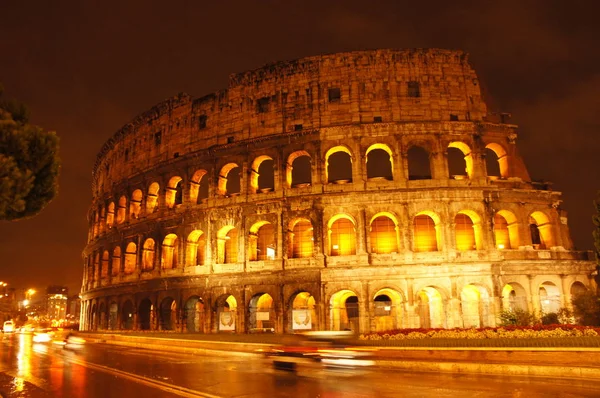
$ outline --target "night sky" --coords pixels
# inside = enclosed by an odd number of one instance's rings
[[[553,189],[562,191],[574,243],[578,249],[592,250],[593,200],[600,187],[600,26],[596,1],[509,0],[460,2],[446,1],[231,1],[40,1],[2,0],[0,7],[0,80],[5,88],[5,96],[21,100],[31,108],[32,122],[60,135],[62,164],[59,196],[38,216],[30,220],[0,223],[0,278],[15,287],[44,289],[48,284],[66,284],[74,294],[80,290],[83,266],[81,255],[87,239],[86,213],[91,202],[91,171],[100,148],[122,125],[159,102],[182,91],[197,97],[228,87],[228,74],[258,68],[266,63],[327,53],[382,48],[423,48],[434,47],[466,50],[483,86],[491,111],[509,112],[520,127],[517,144],[533,179],[554,182]]]

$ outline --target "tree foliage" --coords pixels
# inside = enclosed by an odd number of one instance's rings
[[[600,190],[598,196],[594,204],[596,212],[592,218],[595,226],[595,230],[593,231],[594,247],[595,247],[596,261],[597,262],[595,279],[597,287],[597,295],[600,296]]]
[[[0,220],[16,220],[30,217],[39,213],[57,194],[60,163],[58,155],[58,136],[53,132],[46,132],[40,127],[29,124],[29,112],[26,106],[15,101],[0,100]],[[0,96],[3,90],[0,84]]]
[[[592,291],[586,291],[572,297],[573,312],[578,324],[586,326],[600,326],[600,298]]]

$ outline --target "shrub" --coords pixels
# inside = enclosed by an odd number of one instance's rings
[[[538,323],[537,316],[536,318],[535,314],[523,309],[518,309],[510,310],[511,309],[502,311],[499,315],[500,321],[500,326],[530,326]]]
[[[573,312],[575,317],[580,325],[589,326],[600,326],[600,300],[597,295],[590,291],[586,291],[572,297]]]
[[[560,324],[559,317],[557,313],[553,312],[545,314],[541,317],[541,323],[544,325],[549,325]]]

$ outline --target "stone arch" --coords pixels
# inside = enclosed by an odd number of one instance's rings
[[[159,318],[160,326],[160,330],[177,330],[178,326],[177,311],[177,302],[171,297],[166,297],[161,301],[160,308]]]
[[[229,294],[224,294],[215,300],[215,306],[214,310],[216,314],[215,321],[215,328],[217,332],[233,332],[236,330],[237,314],[237,301],[233,295]]]
[[[316,302],[314,296],[306,291],[300,291],[291,296],[289,312],[291,314],[289,328],[291,331],[318,330],[318,317],[316,311]]]
[[[370,226],[370,243],[371,253],[385,254],[388,253],[397,253],[399,250],[398,222],[396,216],[389,212],[379,212],[372,217],[369,224]]]
[[[290,227],[287,235],[288,239],[288,258],[308,258],[313,256],[314,250],[314,229],[311,221],[306,218],[296,218],[290,223]]]
[[[485,287],[474,284],[467,284],[462,289],[460,294],[461,302],[461,307],[463,327],[468,328],[476,328],[492,326],[489,319],[491,311],[490,306],[492,305],[489,292]]]
[[[506,249],[518,249],[520,244],[519,237],[519,225],[516,216],[511,212],[507,210],[500,210],[494,215],[493,226],[496,248],[501,250]]]
[[[154,268],[155,254],[155,242],[153,238],[149,238],[144,241],[143,247],[142,258],[142,271],[149,271]]]
[[[258,293],[251,298],[248,307],[248,331],[251,332],[255,331],[266,332],[264,331],[275,332],[276,317],[273,298],[269,293]]]
[[[251,165],[250,176],[250,186],[252,193],[265,193],[274,190],[274,163],[272,158],[266,155],[262,155],[255,158]]]
[[[134,318],[135,308],[132,301],[128,299],[123,304],[121,310],[121,329],[126,330],[132,330],[134,326]]]
[[[580,281],[576,281],[571,284],[571,286],[569,290],[571,296],[574,297],[583,294],[588,291],[587,287],[581,282]]]
[[[146,200],[146,213],[151,214],[157,209],[158,205],[158,196],[160,188],[159,184],[156,182],[152,182],[148,188],[148,192]]]
[[[188,235],[187,242],[187,265],[190,266],[205,265],[206,255],[206,240],[203,231],[199,230],[194,230]]]
[[[228,163],[222,167],[219,174],[218,185],[218,192],[220,195],[227,196],[236,195],[240,193],[241,185],[240,166],[235,163]]]
[[[344,145],[340,145],[330,148],[325,155],[325,181],[328,183],[335,183],[340,184],[352,182],[352,154],[349,148]]]
[[[540,284],[538,290],[540,309],[543,314],[553,313],[557,313],[561,307],[561,293],[559,287],[554,283],[550,281],[545,281]]]
[[[106,302],[102,301],[99,306],[98,312],[99,318],[98,329],[101,330],[106,330],[108,326],[108,318]]]
[[[118,304],[114,301],[112,301],[109,305],[108,309],[109,313],[108,320],[108,329],[111,330],[117,330],[118,326]]]
[[[127,199],[124,195],[119,198],[118,205],[116,220],[116,224],[121,224],[125,221],[126,217]]]
[[[458,179],[465,176],[469,178],[473,178],[473,158],[470,147],[463,142],[457,141],[449,143],[448,148],[448,163],[449,175],[451,178]]]
[[[520,283],[516,282],[510,282],[503,286],[502,293],[502,304],[503,310],[518,311],[516,310],[528,311],[528,297],[527,293],[525,289]]]
[[[307,151],[300,150],[294,152],[288,156],[286,167],[286,183],[289,188],[308,186],[312,183],[311,157]]]
[[[149,298],[144,298],[140,303],[138,309],[138,321],[140,330],[153,330],[155,326],[155,311],[154,306],[152,302]]]
[[[129,242],[126,247],[125,254],[124,269],[124,273],[128,275],[134,273],[137,267],[137,245],[133,242]]]
[[[356,332],[360,331],[359,323],[360,321],[359,300],[357,295],[354,291],[347,289],[343,289],[333,294],[329,300],[330,308],[330,326],[331,330],[351,330]]]
[[[115,203],[111,201],[108,205],[107,208],[106,224],[108,228],[112,228],[114,226],[115,218]]]
[[[111,268],[112,270],[112,276],[118,276],[121,271],[121,249],[118,245],[113,249],[112,260]]]
[[[479,215],[475,211],[469,210],[460,210],[454,218],[455,230],[456,247],[458,251],[481,250],[483,243],[481,219]]]
[[[329,255],[333,256],[356,255],[356,224],[354,219],[350,216],[346,214],[337,214],[332,217],[327,224],[328,228]]]
[[[367,179],[369,180],[378,179],[393,180],[394,171],[393,168],[393,154],[388,145],[381,143],[377,143],[370,146],[365,153],[365,158],[367,173]]]
[[[178,267],[179,257],[179,240],[177,234],[171,233],[166,235],[163,241],[161,253],[162,255],[161,261],[162,265],[162,269],[174,269]]]
[[[378,332],[381,331],[394,330],[400,328],[402,324],[403,310],[404,301],[401,293],[394,289],[386,287],[378,290],[373,296],[373,315],[371,329]]]
[[[174,176],[168,181],[165,197],[165,202],[168,208],[173,208],[183,203],[183,179],[179,176]]]
[[[102,255],[100,275],[101,279],[107,279],[109,275],[108,269],[109,267],[109,259],[110,255],[108,250],[104,250]]]
[[[234,226],[226,225],[217,232],[217,255],[218,263],[222,264],[233,263],[238,263],[238,230]]]
[[[423,146],[413,145],[407,150],[408,174],[408,180],[415,180],[432,179],[430,155],[428,151]]]
[[[189,190],[190,203],[200,204],[201,203],[208,198],[208,182],[207,171],[203,169],[200,169],[195,171],[190,180],[190,192]]]
[[[185,312],[184,314],[186,329],[187,332],[204,332],[204,315],[205,311],[204,306],[204,301],[198,295],[189,297],[185,304]]]
[[[94,331],[98,329],[98,318],[97,307],[96,303],[94,303],[91,308],[90,313],[91,326],[91,330]]]
[[[494,176],[503,178],[507,178],[509,175],[508,170],[509,166],[507,153],[503,146],[497,143],[489,143],[486,147],[486,156],[485,154],[487,174],[489,176]]]
[[[143,196],[141,189],[137,189],[132,192],[130,203],[130,216],[135,219],[138,219],[140,215],[141,211],[142,202]]]
[[[249,261],[257,261],[274,260],[276,256],[276,249],[275,230],[274,225],[266,221],[259,221],[250,228],[250,232],[248,240],[249,257]]]
[[[532,244],[534,248],[543,250],[544,249],[548,250],[553,246],[555,246],[553,230],[552,224],[549,217],[543,211],[533,211],[529,217],[529,224]]]
[[[440,250],[441,232],[439,216],[433,212],[429,211],[422,211],[417,213],[413,219],[413,250],[416,252],[423,252],[436,251]]]
[[[437,287],[433,286],[426,286],[419,290],[417,294],[417,298],[416,302],[417,306],[417,311],[420,321],[420,327],[425,329],[430,328],[445,328],[447,321],[445,313],[445,300],[441,290]]]

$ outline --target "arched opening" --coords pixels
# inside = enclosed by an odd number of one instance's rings
[[[374,295],[373,310],[373,316],[371,329],[378,332],[383,331],[394,330],[400,328],[402,324],[402,308],[403,300],[401,294],[394,290],[386,288],[379,291]]]
[[[506,150],[500,145],[496,143],[491,143],[486,146],[485,155],[485,159],[487,174],[489,176],[494,176],[504,178],[508,178],[508,159]]]
[[[462,251],[477,250],[475,228],[473,221],[467,214],[460,213],[455,216],[455,228],[456,246],[457,250]]]
[[[102,279],[106,279],[108,278],[109,258],[109,253],[106,249],[103,253],[102,257],[101,268],[101,275],[100,275]]]
[[[116,220],[117,224],[122,224],[125,220],[126,216],[126,212],[127,200],[125,196],[121,196],[118,203],[117,215],[117,219]]]
[[[121,271],[121,248],[117,246],[117,247],[114,248],[113,252],[111,268],[112,270],[112,276],[118,276]]]
[[[570,292],[571,297],[575,297],[586,293],[588,289],[586,287],[582,282],[576,281],[571,285]]]
[[[558,287],[553,283],[548,281],[541,284],[539,288],[539,293],[540,307],[542,314],[557,313],[561,307],[560,295],[560,291]]]
[[[90,314],[91,324],[91,330],[93,331],[97,330],[98,326],[98,319],[97,308],[96,304],[93,304]]]
[[[153,330],[154,328],[155,322],[154,307],[150,299],[146,298],[140,302],[139,307],[138,313],[139,321],[139,330]]]
[[[229,163],[222,167],[219,176],[218,187],[218,191],[220,195],[227,196],[232,196],[239,195],[241,187],[240,168],[237,164],[233,163]]]
[[[202,299],[198,296],[191,296],[187,301],[185,305],[185,323],[187,332],[204,332],[204,303]]]
[[[102,330],[106,330],[108,325],[108,320],[106,303],[102,302],[99,307],[99,322],[98,329]]]
[[[108,205],[107,209],[106,224],[108,228],[111,228],[114,224],[115,210],[115,206],[114,202],[110,202]]]
[[[309,292],[299,292],[292,298],[291,325],[291,331],[318,330],[318,318],[316,312],[316,305],[314,297]]]
[[[130,216],[135,219],[138,219],[140,215],[141,211],[142,197],[142,191],[139,189],[135,189],[137,190],[134,190],[131,197],[130,206]]]
[[[527,294],[523,286],[518,283],[514,282],[510,282],[503,287],[502,294],[502,304],[503,310],[516,311],[528,311],[528,305]]]
[[[359,321],[360,317],[359,310],[359,303],[358,298],[355,293],[349,290],[342,290],[332,295],[330,302],[330,320],[331,330],[351,330],[355,332],[360,331],[359,326]]]
[[[264,155],[256,158],[253,162],[251,166],[250,185],[253,193],[266,193],[274,190],[274,163],[271,157]]]
[[[109,307],[108,328],[110,330],[117,330],[118,326],[118,306],[116,302],[111,302],[111,303]]]
[[[176,234],[169,234],[163,239],[162,250],[162,269],[173,269],[178,267],[179,263],[179,240]]]
[[[182,178],[178,176],[174,176],[168,181],[165,199],[168,208],[172,208],[183,203],[183,185]]]
[[[146,213],[151,214],[157,209],[158,205],[158,195],[160,187],[158,183],[154,182],[149,186],[148,193],[146,200]]]
[[[342,184],[352,182],[352,153],[344,146],[337,146],[326,152],[326,168],[327,182],[330,183]]]
[[[432,178],[429,154],[425,149],[419,146],[413,146],[409,148],[407,153],[409,180],[417,180],[430,179]]]
[[[150,238],[145,241],[143,245],[142,262],[142,271],[148,271],[154,269],[155,251],[155,241]]]
[[[161,302],[160,307],[160,330],[176,330],[178,325],[177,324],[177,305],[175,300],[171,297],[167,297]]]
[[[137,267],[137,245],[131,241],[126,247],[125,256],[124,273],[128,275],[134,273]]]
[[[371,253],[385,254],[398,252],[398,245],[397,226],[394,220],[387,215],[377,215],[371,220],[370,229],[370,239]]]
[[[216,319],[216,330],[219,332],[223,331],[228,332],[232,332],[236,330],[237,306],[237,301],[234,296],[230,295],[225,295],[217,299],[215,305],[216,306],[215,311],[217,315],[215,321]]]
[[[274,260],[276,256],[275,229],[273,225],[267,222],[263,221],[252,226],[250,230],[249,243],[249,261],[257,261]]]
[[[384,144],[374,144],[369,147],[366,152],[366,158],[367,178],[370,180],[376,180],[380,179],[392,181],[393,179],[393,161],[391,148]]]
[[[238,232],[236,228],[232,226],[225,226],[221,228],[217,234],[217,246],[218,251],[217,255],[218,259],[218,263],[223,264],[234,263],[238,263]]]
[[[208,179],[206,170],[197,170],[193,175],[190,182],[190,203],[194,203],[199,204],[203,203],[208,197]]]
[[[494,215],[493,224],[494,233],[496,248],[500,250],[507,249],[516,249],[519,247],[518,228],[517,220],[513,213],[505,210],[501,210]]]
[[[553,246],[555,246],[551,223],[547,215],[539,211],[536,211],[531,214],[529,218],[531,241],[534,249],[545,250],[549,249]]]
[[[417,293],[418,301],[418,312],[420,320],[420,328],[444,328],[446,322],[445,315],[444,302],[441,293],[434,287],[425,287]]]
[[[204,265],[205,263],[206,244],[205,237],[202,231],[198,230],[193,230],[189,235],[187,241],[187,266],[197,266]]]
[[[288,250],[289,250],[288,255],[291,258],[308,258],[313,256],[314,244],[314,232],[312,224],[308,219],[297,219],[292,225],[292,229],[288,234],[289,241]]]
[[[269,294],[265,293],[263,294],[258,294],[252,297],[249,304],[248,321],[248,332],[275,332],[275,312],[273,303],[273,299]]]
[[[449,144],[447,153],[448,155],[448,161],[449,177],[456,179],[472,178],[473,172],[473,159],[470,147],[462,142],[453,142]]]
[[[472,284],[468,284],[461,290],[461,304],[463,327],[468,328],[475,328],[491,326],[489,322],[490,308],[490,301],[488,291],[481,287]]]
[[[121,316],[121,328],[124,330],[132,330],[134,325],[134,306],[131,300],[128,300],[123,303],[122,307]]]
[[[414,236],[414,252],[426,252],[439,251],[438,238],[439,233],[437,225],[432,216],[425,214],[419,214],[413,218]]]
[[[354,223],[348,216],[342,215],[336,215],[329,222],[328,230],[329,240],[329,251],[331,256],[335,256],[356,255],[356,233]]]
[[[296,187],[302,187],[309,186],[312,182],[311,158],[307,151],[296,151],[288,157],[286,172],[286,181],[289,187],[293,188]]]
[[[93,271],[93,281],[97,282],[98,281],[100,280],[100,260],[99,253],[96,253],[94,256]]]

